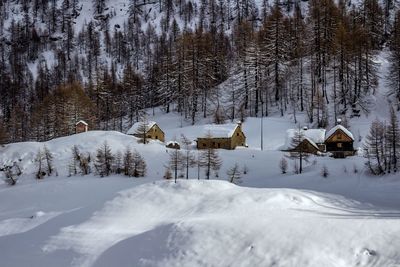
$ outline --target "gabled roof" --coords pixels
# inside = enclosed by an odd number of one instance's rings
[[[205,125],[201,134],[198,138],[208,138],[209,134],[213,138],[228,138],[232,137],[234,133],[239,126],[238,124],[224,124],[222,125],[213,124],[209,125]]]
[[[306,140],[314,147],[318,150],[319,150],[319,148],[317,144],[310,139],[306,137],[305,137],[303,141]]]
[[[344,126],[340,125],[336,125],[336,126],[329,130],[326,135],[325,140],[328,140],[331,136],[335,134],[336,131],[341,130],[343,132],[350,138],[354,141],[354,138],[352,133],[347,129]]]
[[[127,132],[128,135],[131,135],[136,134],[139,128],[142,124],[144,122],[136,122]],[[157,124],[156,122],[152,121],[148,121],[146,127],[146,132],[148,132],[153,126]]]
[[[74,125],[83,124],[85,125],[88,126],[88,123],[84,122],[86,121],[81,120],[79,121]]]
[[[314,146],[318,148],[317,144],[321,144],[324,143],[326,130],[324,129],[300,129],[300,132],[303,136],[303,140],[306,139]],[[286,137],[284,146],[281,148],[284,150],[293,148],[292,141],[294,137],[299,131],[299,129],[288,129],[286,133]]]

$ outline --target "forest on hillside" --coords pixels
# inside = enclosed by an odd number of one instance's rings
[[[400,13],[395,0],[311,0],[307,1],[293,0],[278,1],[254,0],[125,0],[126,16],[118,20],[121,9],[109,8],[112,1],[100,0],[79,1],[75,0],[0,0],[0,143],[34,140],[41,141],[74,133],[76,121],[83,119],[91,124],[91,129],[117,130],[122,131],[127,123],[138,122],[145,108],[160,107],[166,112],[179,112],[182,117],[193,124],[201,117],[213,116],[216,122],[254,116],[268,116],[272,113],[305,112],[310,123],[318,127],[325,127],[338,117],[357,116],[370,111],[372,98],[378,89],[379,67],[376,56],[383,51],[390,63],[388,74],[384,79],[388,97],[395,109],[400,110]],[[92,8],[90,14],[83,14],[89,4]]]

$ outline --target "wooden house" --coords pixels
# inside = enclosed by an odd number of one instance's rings
[[[355,151],[353,146],[354,138],[351,132],[343,126],[339,124],[332,128],[326,135],[325,140],[326,150],[331,153],[336,158],[343,158],[354,155]]]
[[[86,121],[81,120],[79,121],[75,124],[75,130],[76,134],[86,132],[88,131],[88,123],[84,122]]]
[[[165,135],[163,131],[161,129],[156,122],[152,121],[150,121],[146,123],[140,122],[135,123],[127,132],[128,135],[132,135],[139,138],[142,138],[142,134],[139,132],[141,127],[145,126],[146,138],[156,140],[163,142],[165,141]]]
[[[325,137],[325,133],[326,133],[325,129],[308,129],[306,126],[302,129],[291,129],[287,130],[286,141],[282,151],[291,152],[302,152],[310,154],[317,154],[325,152],[325,143],[324,145]],[[294,145],[293,140],[296,135],[300,136],[301,140],[300,144]]]
[[[236,124],[220,125],[207,125],[203,131],[203,135],[196,140],[198,149],[206,149],[210,148],[223,149],[233,150],[238,146],[246,146],[246,137],[242,130],[242,126],[241,122]]]

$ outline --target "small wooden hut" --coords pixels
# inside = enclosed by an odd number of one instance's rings
[[[166,143],[166,147],[169,148],[174,149],[178,149],[179,151],[180,147],[180,144],[176,141],[170,141]]]
[[[75,130],[76,134],[86,132],[88,131],[88,123],[84,122],[86,121],[81,120],[77,122],[75,126]]]

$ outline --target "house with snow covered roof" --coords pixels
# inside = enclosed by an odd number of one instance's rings
[[[354,155],[355,151],[353,146],[354,140],[353,134],[341,124],[338,124],[327,132],[325,138],[325,143],[327,152],[330,152],[336,158],[343,158]]]
[[[302,129],[288,129],[286,133],[286,138],[284,146],[282,147],[282,151],[295,152],[299,152],[301,151],[305,153],[313,154],[317,154],[325,151],[325,143],[324,145],[326,129],[308,129],[306,126]],[[301,138],[301,142],[295,145],[293,141],[295,136],[299,136]]]
[[[82,120],[78,121],[75,125],[75,133],[80,133],[87,132],[88,130],[88,123]]]
[[[138,122],[133,125],[127,132],[128,135],[132,135],[136,137],[141,138],[145,137],[145,139],[149,139],[158,140],[162,142],[166,141],[165,140],[165,134],[155,121],[148,121],[146,122]]]
[[[214,124],[210,125],[206,125],[203,129],[201,136],[196,139],[198,149],[209,149],[207,148],[226,149],[232,150],[239,146],[246,146],[246,137],[242,129],[242,125],[240,121],[239,123],[235,124],[230,124],[218,125]]]

